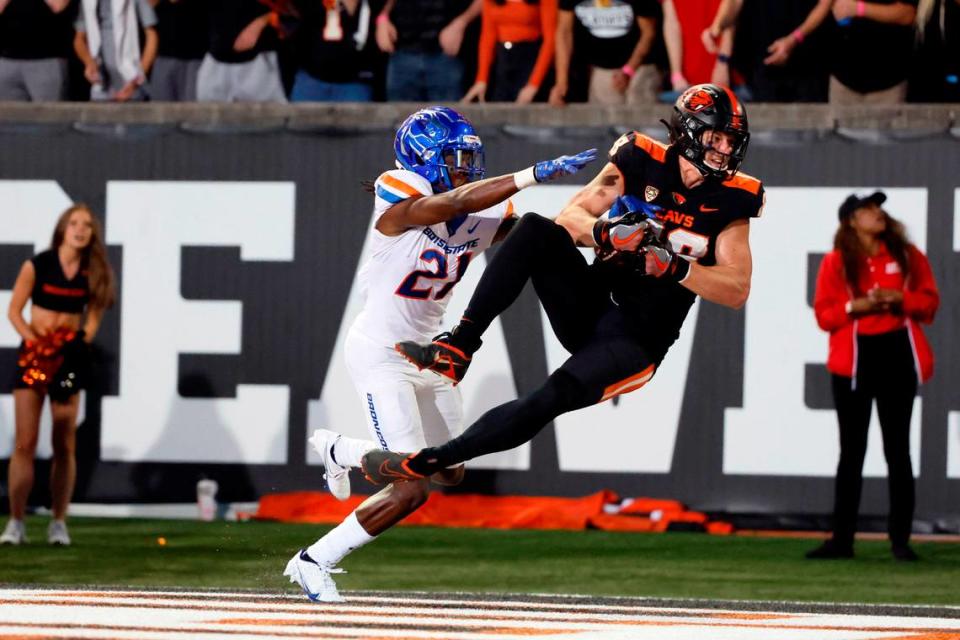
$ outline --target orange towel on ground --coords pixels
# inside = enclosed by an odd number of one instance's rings
[[[688,511],[679,502],[639,498],[632,502],[634,513],[643,512],[643,508],[660,508],[663,512],[652,519],[647,511],[642,515],[606,512],[605,505],[616,505],[620,499],[612,491],[605,490],[579,498],[528,496],[449,495],[433,492],[425,504],[400,524],[407,525],[509,529],[554,529],[571,530],[596,529],[618,531],[665,531],[671,522],[701,523],[710,533],[729,534],[733,528],[725,523],[709,522],[707,516],[701,513]],[[325,492],[294,492],[268,495],[260,499],[254,519],[321,524],[338,524],[368,497],[355,495],[342,503]]]

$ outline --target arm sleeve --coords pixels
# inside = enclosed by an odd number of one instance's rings
[[[495,10],[495,4],[490,0],[484,0],[481,16],[481,32],[479,37],[476,82],[488,83],[490,70],[492,65],[496,43],[496,24],[491,12]]]
[[[136,0],[136,8],[137,14],[141,27],[145,28],[154,27],[157,25],[158,21],[155,11],[153,7],[148,0]]]
[[[918,249],[911,244],[909,251],[910,272],[908,282],[903,292],[903,310],[905,315],[920,322],[931,323],[939,306],[940,297],[927,257]]]
[[[541,29],[542,42],[536,62],[527,84],[533,86],[540,87],[547,73],[551,67],[554,59],[557,22],[557,0],[543,0],[540,5]]]
[[[814,299],[814,309],[818,325],[825,331],[833,332],[852,322],[845,309],[845,305],[850,299],[843,273],[842,261],[838,252],[831,252],[826,255],[821,263],[817,278]]]

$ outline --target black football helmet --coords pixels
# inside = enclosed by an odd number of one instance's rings
[[[714,84],[699,84],[686,89],[676,101],[670,121],[667,125],[671,144],[675,145],[683,157],[697,167],[704,176],[711,176],[721,179],[727,179],[733,176],[742,164],[749,142],[749,132],[745,108],[730,89]],[[710,130],[726,132],[733,136],[732,151],[724,155],[728,160],[718,168],[707,164],[705,157],[707,152],[714,149],[703,142],[703,133]]]

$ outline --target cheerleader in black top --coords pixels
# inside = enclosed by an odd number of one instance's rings
[[[37,445],[40,418],[45,396],[49,396],[53,420],[51,484],[53,518],[48,529],[48,543],[69,545],[70,539],[65,522],[76,476],[75,437],[80,390],[83,386],[89,357],[89,344],[98,330],[104,310],[111,306],[115,297],[112,271],[108,262],[100,224],[86,205],[76,204],[65,211],[58,220],[49,249],[24,262],[15,282],[8,312],[9,320],[23,339],[18,356],[17,376],[14,393],[15,411],[15,447],[10,459],[8,480],[11,518],[0,538],[2,544],[19,544],[27,540],[23,523],[27,501],[34,480],[34,457]],[[29,321],[22,315],[28,299],[32,302]]]

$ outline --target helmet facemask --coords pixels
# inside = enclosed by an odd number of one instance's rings
[[[475,143],[469,143],[446,147],[440,155],[440,179],[447,190],[455,188],[456,184],[455,176],[459,176],[465,178],[461,184],[472,182],[482,179],[485,174],[485,157],[482,145],[479,140]]]

